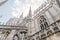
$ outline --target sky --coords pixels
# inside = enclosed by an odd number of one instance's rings
[[[0,22],[3,22],[1,23],[6,22],[9,20],[9,19],[14,17],[19,18],[19,17],[22,13],[23,11],[23,15],[24,17],[27,16],[28,12],[29,13],[30,6],[33,14],[33,11],[37,9],[42,3],[45,3],[43,2],[47,0],[8,0],[4,5],[0,6]],[[5,0],[0,0],[0,2],[4,1]],[[2,16],[2,17],[1,18],[1,16]]]

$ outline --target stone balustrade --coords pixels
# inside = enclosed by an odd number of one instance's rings
[[[13,30],[26,30],[28,28],[24,26],[20,26],[12,25],[0,25],[0,29],[4,29]]]

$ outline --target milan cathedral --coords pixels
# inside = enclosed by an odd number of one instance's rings
[[[35,10],[34,10],[33,14],[34,13],[32,16],[32,11],[30,6],[29,13],[24,19],[23,16],[23,12],[22,15],[18,18],[20,19],[14,18],[9,19],[6,23],[6,25],[0,25],[0,30],[1,28],[0,33],[0,40],[60,40],[60,0],[47,0],[47,2],[46,2],[40,6]],[[5,0],[4,4],[6,2]]]

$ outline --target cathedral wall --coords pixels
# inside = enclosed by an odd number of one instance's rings
[[[34,20],[33,21],[35,22],[31,26],[34,24],[34,28],[35,29],[34,32],[31,30],[32,32],[31,38],[30,38],[31,40],[39,40],[37,37],[39,37],[40,38],[41,36],[38,35],[41,35],[41,33],[39,33],[39,30],[41,30],[41,27],[40,27],[40,20],[42,19],[39,17],[44,16],[44,18],[46,18],[46,21],[48,23],[49,26],[50,24],[54,23],[55,21],[60,19],[60,8],[57,5],[53,4],[52,7],[49,8],[50,8],[42,12],[39,11],[36,13],[38,15],[34,16]],[[46,40],[57,40],[55,39],[56,36],[55,36],[56,34],[53,35],[51,36],[46,38]],[[47,32],[50,31],[49,29]],[[53,27],[52,25],[51,27]],[[44,33],[46,33],[45,31]],[[43,23],[45,23],[43,22]],[[34,32],[36,32],[34,33]],[[37,33],[35,34],[35,33]],[[37,34],[39,34],[37,35]],[[32,23],[32,22],[31,23]],[[33,27],[32,27],[33,28]],[[52,29],[51,30],[52,30]],[[42,33],[43,34],[43,33]]]

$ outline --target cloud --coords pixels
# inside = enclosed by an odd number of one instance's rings
[[[28,14],[30,6],[32,7],[32,11],[33,11],[40,6],[43,2],[43,0],[14,0],[14,3],[15,7],[12,7],[13,12],[12,13],[13,16],[15,17],[19,17],[23,11],[24,15],[25,16]]]

